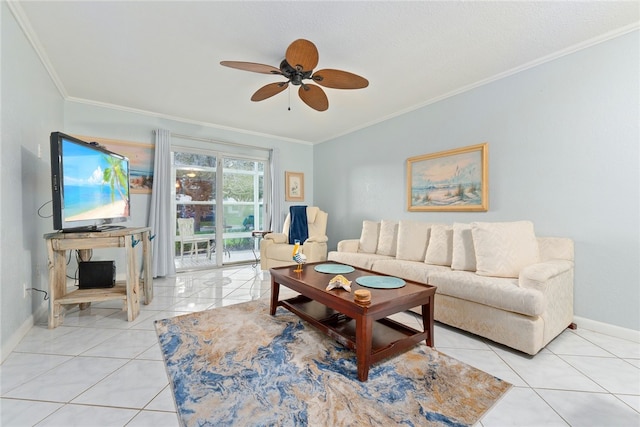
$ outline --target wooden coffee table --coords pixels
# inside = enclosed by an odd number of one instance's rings
[[[425,339],[428,346],[433,346],[433,320],[435,287],[406,280],[405,286],[395,289],[376,289],[364,287],[356,283],[356,278],[363,276],[381,276],[380,274],[367,270],[356,268],[354,272],[341,274],[351,282],[351,293],[339,288],[326,291],[327,284],[335,275],[314,271],[314,265],[327,263],[306,264],[301,274],[294,272],[295,266],[271,268],[271,297],[270,314],[275,315],[278,306],[282,306],[294,313],[340,343],[356,352],[358,380],[365,382],[368,378],[368,372],[371,365],[390,356],[406,350]],[[422,306],[423,331],[417,330],[385,317],[418,306]],[[372,296],[370,305],[361,305],[353,301],[353,292],[358,289],[368,289]],[[299,293],[296,297],[279,301],[280,284]]]

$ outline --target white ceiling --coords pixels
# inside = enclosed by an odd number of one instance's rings
[[[145,1],[13,1],[8,4],[43,59],[65,99],[132,110],[195,123],[310,143],[322,142],[566,54],[573,51],[639,28],[639,2],[591,1],[519,1],[515,2],[393,1],[256,1],[149,2]],[[315,42],[320,54],[318,68],[337,68],[358,74],[370,80],[369,88],[357,90],[324,89],[329,99],[329,109],[323,113],[311,109],[298,98],[296,87],[261,102],[250,102],[251,95],[264,84],[284,80],[278,77],[219,66],[221,60],[249,61],[278,67],[289,44],[300,37]]]

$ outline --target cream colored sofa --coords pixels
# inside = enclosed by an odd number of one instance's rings
[[[489,339],[529,354],[534,355],[573,322],[574,248],[572,239],[552,237],[535,237],[533,223],[526,221],[489,223],[485,222],[437,224],[400,220],[402,221],[364,221],[360,239],[343,240],[338,243],[337,251],[328,252],[329,260],[351,265],[410,280],[437,286],[434,311],[435,320]]]
[[[288,214],[283,225],[283,233],[269,233],[264,236],[260,243],[261,269],[266,270],[275,267],[294,265],[295,263],[292,258],[294,245],[288,243],[288,235],[291,219],[289,214]],[[327,245],[328,238],[326,232],[328,214],[317,207],[307,207],[306,211],[307,215],[308,233],[309,237],[302,245],[302,252],[306,257],[308,263],[326,261],[328,248]]]

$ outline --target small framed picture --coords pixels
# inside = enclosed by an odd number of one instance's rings
[[[285,199],[287,201],[304,201],[304,174],[300,172],[288,172],[288,170],[285,174],[285,184],[286,188]]]

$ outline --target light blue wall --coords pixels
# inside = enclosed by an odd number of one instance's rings
[[[41,294],[30,293],[24,298],[23,286],[47,289],[47,274],[46,253],[43,234],[50,231],[52,220],[38,217],[38,208],[51,198],[49,182],[49,157],[48,140],[51,130],[61,128],[63,121],[63,103],[62,98],[17,24],[5,2],[1,2],[1,101],[1,105],[0,186],[0,282],[1,354],[2,360],[33,323],[33,314],[47,306]],[[50,205],[42,208],[42,215],[51,215]],[[38,158],[38,146],[42,154]]]
[[[359,131],[316,146],[314,151],[316,203],[329,212],[329,246],[334,249],[340,239],[359,237],[362,219],[407,219],[448,222],[533,220],[538,236],[565,236],[574,239],[576,253],[575,312],[577,316],[640,331],[640,265],[639,64],[639,35],[636,31]],[[490,207],[487,213],[411,213],[406,210],[406,158],[475,144],[489,142],[489,181]]]

